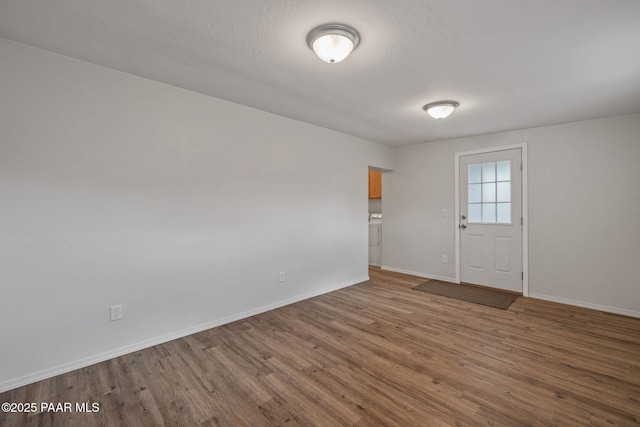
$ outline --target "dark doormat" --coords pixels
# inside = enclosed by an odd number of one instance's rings
[[[457,284],[445,282],[437,280],[430,280],[428,281],[413,288],[413,289],[475,303],[506,310],[518,297],[518,293],[504,292],[498,290],[463,284]]]

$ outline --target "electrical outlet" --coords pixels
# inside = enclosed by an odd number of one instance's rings
[[[448,259],[447,255],[442,255],[442,263],[448,263]]]
[[[279,282],[285,282],[285,272],[283,271],[279,273]]]
[[[115,305],[110,307],[110,320],[113,321],[122,319],[123,315],[123,310],[122,305]]]

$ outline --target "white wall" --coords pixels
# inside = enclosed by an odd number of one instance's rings
[[[362,281],[367,278],[367,166],[392,169],[392,149],[353,137],[0,39],[0,289],[0,391],[296,300]],[[109,322],[109,305],[124,304],[124,320]],[[286,271],[286,282],[278,283],[279,271]]]
[[[455,219],[454,215],[454,153],[482,148],[502,146],[526,142],[528,146],[529,187],[529,286],[530,296],[610,311],[640,317],[640,290],[637,265],[640,258],[640,165],[640,114],[600,119],[398,148],[395,171],[385,174],[383,249],[382,261],[385,268],[417,273],[426,277],[454,278]],[[442,254],[449,255],[449,264],[441,263]],[[441,209],[449,209],[449,217],[441,217]]]
[[[381,199],[373,199],[369,201],[368,207],[369,213],[382,213],[382,204]]]

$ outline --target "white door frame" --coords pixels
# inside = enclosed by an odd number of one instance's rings
[[[492,147],[471,151],[455,153],[455,235],[455,282],[459,284],[461,275],[460,246],[460,201],[459,162],[461,156],[487,153],[520,148],[522,159],[522,215],[523,219],[522,230],[522,240],[523,296],[527,297],[529,295],[528,282],[528,208],[527,161],[527,143],[521,143],[512,145],[496,147]]]

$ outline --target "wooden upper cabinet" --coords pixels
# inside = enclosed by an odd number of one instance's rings
[[[373,170],[369,170],[369,199],[381,199],[382,195],[382,188],[381,179],[382,173],[378,171]]]

